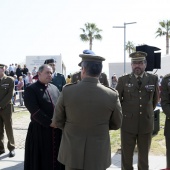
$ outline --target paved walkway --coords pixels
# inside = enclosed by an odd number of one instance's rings
[[[24,153],[24,149],[25,139],[29,122],[30,121],[29,117],[30,115],[27,111],[24,116],[25,117],[18,117],[18,118],[14,120],[13,125],[15,139],[16,145],[16,156],[12,158],[9,158],[8,155],[9,153],[7,149],[6,148],[6,153],[0,155],[0,170],[23,170]],[[166,157],[164,156],[156,156],[150,155],[149,158],[149,162],[150,170],[159,170],[166,167]],[[112,163],[110,167],[106,170],[120,170],[121,168],[121,155],[116,153],[112,153],[111,157],[112,159]],[[133,165],[135,170],[137,170],[137,156],[135,153],[134,158]],[[5,136],[5,146],[7,141]],[[12,114],[17,114],[17,112],[16,112]],[[22,107],[23,110],[26,108]]]
[[[8,157],[8,153],[6,153],[0,156],[0,170],[23,170],[24,153],[24,149],[16,149],[16,156],[12,158],[10,158]],[[159,170],[163,168],[165,168],[166,163],[166,159],[165,156],[150,156],[149,159],[149,166],[150,166],[149,170]],[[113,153],[111,157],[112,157],[112,162],[111,166],[106,170],[121,170],[121,165],[120,158],[121,156],[122,155]],[[135,170],[137,170],[137,155],[135,155],[133,165]]]

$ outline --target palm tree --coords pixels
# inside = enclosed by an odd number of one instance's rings
[[[98,33],[102,32],[102,30],[98,28],[97,27],[95,23],[85,23],[85,28],[80,28],[83,32],[83,34],[80,34],[80,39],[85,42],[88,41],[89,41],[89,49],[92,50],[92,43],[94,39],[98,40],[102,40],[102,36]]]
[[[127,50],[129,54],[135,51],[136,49],[135,48],[135,44],[134,46],[133,42],[128,41],[126,44],[126,52]]]
[[[159,21],[159,25],[162,26],[158,28],[156,32],[157,36],[156,34],[156,37],[160,36],[160,37],[165,35],[166,37],[166,53],[168,56],[169,52],[169,45],[170,31],[170,20],[164,21],[164,20],[160,22]]]

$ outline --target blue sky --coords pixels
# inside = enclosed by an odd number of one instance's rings
[[[29,55],[57,55],[61,54],[67,70],[67,74],[77,71],[80,68],[76,65],[80,60],[79,55],[84,49],[88,49],[89,47],[88,43],[82,42],[78,36],[82,33],[80,28],[82,28],[86,22],[94,22],[102,31],[103,41],[93,41],[93,52],[106,58],[104,65],[103,71],[108,73],[108,63],[113,62],[123,62],[124,56],[124,29],[111,28],[114,26],[123,26],[124,22],[128,23],[131,22],[138,22],[135,24],[127,25],[126,30],[126,41],[131,41],[136,45],[145,43],[146,44],[157,47],[162,49],[162,55],[165,55],[165,37],[159,38],[155,38],[155,33],[159,25],[159,21],[166,20],[170,20],[169,9],[170,5],[170,1],[166,0],[88,0],[10,0],[0,0],[0,62],[5,64],[18,63],[25,63],[25,57]],[[128,54],[127,55],[127,61],[129,61]]]

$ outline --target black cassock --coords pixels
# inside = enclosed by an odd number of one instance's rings
[[[54,85],[50,84],[46,86],[39,81],[37,81],[37,82],[29,86],[25,89],[24,95],[24,99],[25,105],[29,111],[31,115],[31,121],[29,125],[25,144],[25,151],[24,170],[65,170],[64,165],[61,164],[57,159],[60,144],[62,133],[63,132],[59,129],[51,128],[50,125],[52,121],[51,121],[56,103],[59,95],[59,90]]]

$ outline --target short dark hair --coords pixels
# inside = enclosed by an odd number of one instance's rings
[[[90,76],[95,77],[99,77],[100,73],[101,75],[102,67],[103,67],[102,62],[90,61],[83,61],[81,65],[81,66],[85,68],[86,72],[87,75]]]

